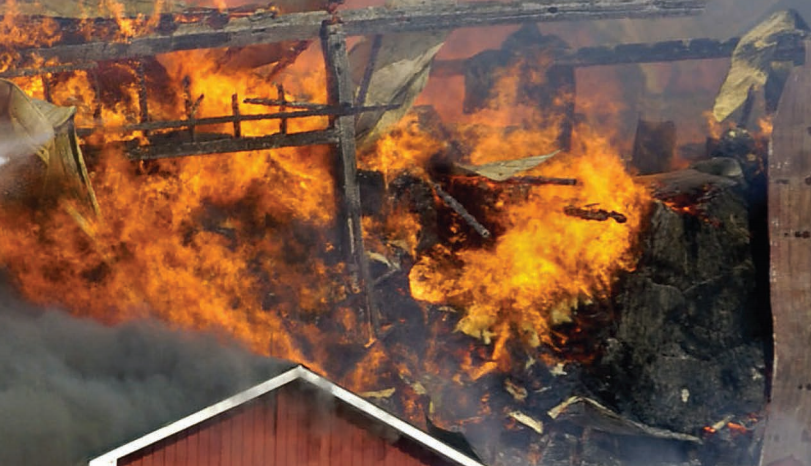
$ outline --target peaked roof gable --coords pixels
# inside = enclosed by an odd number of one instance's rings
[[[91,460],[87,466],[116,466],[119,459],[131,454],[180,432],[291,383],[297,380],[303,380],[394,429],[432,451],[462,466],[484,466],[483,464],[369,402],[357,395],[316,374],[301,364],[283,373],[255,386],[132,441]]]

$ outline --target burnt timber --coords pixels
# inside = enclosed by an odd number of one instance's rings
[[[811,457],[811,331],[811,239],[811,154],[811,64],[811,42],[806,42],[806,66],[795,68],[787,83],[776,113],[769,157],[768,209],[771,265],[770,276],[771,300],[775,346],[771,399],[767,411],[768,418],[761,455],[761,465],[780,464],[808,465]]]
[[[357,166],[355,140],[355,118],[351,115],[339,115],[331,117],[331,125],[338,136],[338,142],[336,146],[335,179],[337,183],[338,211],[337,217],[342,238],[341,243],[342,251],[348,262],[353,285],[363,301],[363,305],[358,308],[358,318],[366,324],[367,332],[364,336],[367,341],[372,341],[380,327],[379,317],[372,285],[370,267],[367,260],[362,232],[361,219],[362,212],[360,190],[357,177]],[[349,108],[353,105],[354,98],[345,33],[341,24],[337,22],[326,22],[322,28],[321,39],[327,74],[327,93],[330,106]]]
[[[537,22],[608,19],[621,18],[646,18],[696,15],[703,11],[708,0],[630,0],[621,2],[569,0],[550,2],[471,3],[448,6],[440,5],[395,8],[375,7],[340,11],[340,20],[347,36],[385,34]],[[315,39],[319,36],[322,23],[333,18],[328,12],[308,12],[277,16],[273,14],[259,13],[246,17],[222,18],[222,21],[178,22],[170,14],[162,17],[156,33],[123,41],[114,42],[101,40],[95,42],[61,41],[47,47],[30,48],[19,51],[19,58],[9,67],[19,74],[26,68],[36,68],[37,59],[58,61],[55,65],[74,63],[80,66],[84,63],[137,58],[184,50],[212,48],[241,47],[257,44]],[[61,22],[72,21],[65,19],[57,19]]]
[[[286,147],[296,147],[316,145],[336,144],[339,136],[332,130],[317,131],[287,134],[280,133],[259,137],[246,137],[224,138],[206,141],[196,141],[166,144],[151,144],[130,149],[126,151],[127,157],[134,161],[152,160],[227,153],[264,150]]]
[[[732,38],[725,40],[702,38],[693,39],[666,41],[654,43],[634,43],[605,46],[584,47],[576,50],[563,53],[555,57],[555,64],[581,68],[589,67],[653,63],[661,63],[691,60],[730,59],[741,38]],[[796,35],[786,35],[779,40],[775,55],[774,61],[790,61],[801,65],[805,60],[803,37]],[[432,76],[446,77],[464,74],[466,59],[435,61],[432,70]]]

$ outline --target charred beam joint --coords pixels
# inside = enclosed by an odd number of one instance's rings
[[[210,48],[241,47],[261,43],[307,40],[317,38],[325,20],[329,24],[333,17],[331,12],[315,12],[293,13],[285,15],[248,13],[243,17],[235,16],[235,9],[228,10],[227,24],[219,24],[211,18],[222,18],[222,13],[210,8],[196,17],[186,17],[182,24],[175,24],[170,20],[160,22],[156,33],[133,39],[124,43],[111,43],[103,38],[91,43],[59,42],[47,47],[32,47],[20,51],[20,58],[10,65],[14,68],[36,68],[37,56],[47,62],[56,58],[63,63],[114,60],[157,55],[182,50]],[[553,4],[535,2],[483,3],[461,4],[450,7],[430,5],[422,5],[398,8],[376,7],[341,11],[341,19],[347,35],[368,35],[423,31],[492,25],[548,21],[682,16],[700,14],[704,9],[708,0],[630,0],[620,3],[599,2],[586,8],[578,2],[557,2]],[[78,29],[83,23],[64,21],[63,29]]]

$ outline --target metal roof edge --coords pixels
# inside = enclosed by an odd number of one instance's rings
[[[439,440],[420,429],[395,416],[357,395],[343,388],[303,366],[299,366],[301,370],[301,378],[341,400],[402,433],[438,454],[463,466],[485,466],[485,465]]]
[[[203,422],[215,416],[279,388],[301,377],[304,371],[310,372],[302,366],[298,365],[268,380],[226,399],[149,433],[89,461],[88,466],[116,466],[119,459],[169,437],[183,430]]]
[[[298,365],[266,381],[136,439],[89,461],[88,466],[117,466],[117,460],[227,411],[300,379],[309,383],[394,429],[440,455],[463,466],[486,466],[416,427],[387,412],[359,396],[339,386],[302,365]]]

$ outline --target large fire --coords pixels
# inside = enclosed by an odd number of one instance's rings
[[[65,210],[3,212],[0,259],[23,294],[35,303],[56,304],[76,314],[111,322],[153,316],[183,328],[226,331],[260,353],[304,362],[359,390],[375,389],[375,373],[388,357],[379,345],[366,350],[356,368],[335,375],[327,365],[334,345],[349,342],[357,322],[348,304],[344,260],[335,254],[334,191],[327,146],[203,156],[136,164],[127,161],[114,141],[123,137],[111,129],[94,135],[85,142],[101,151],[92,165],[92,180],[101,209],[100,219],[82,227]],[[416,258],[408,276],[411,290],[401,289],[425,306],[446,305],[456,310],[454,328],[495,347],[488,363],[467,356],[469,378],[510,364],[503,345],[516,337],[531,348],[552,344],[551,328],[577,320],[571,311],[579,305],[606,298],[619,272],[634,268],[633,245],[644,219],[649,196],[628,174],[606,128],[577,127],[572,151],[556,156],[525,175],[576,178],[577,186],[531,186],[518,193],[500,192],[480,179],[481,190],[495,192],[496,201],[481,220],[499,228],[490,242],[468,242],[461,231],[452,244],[440,244],[418,254],[419,220],[411,213],[393,208],[385,223],[365,219],[369,249],[375,254],[388,255],[387,245],[395,244]],[[157,57],[151,67],[149,111],[154,120],[178,119],[186,116],[184,93],[197,103],[197,117],[228,115],[231,111],[232,96],[276,99],[276,88],[265,79],[266,70],[237,71],[222,67],[220,51],[191,51]],[[479,164],[551,153],[556,149],[556,126],[537,109],[519,105],[514,82],[506,79],[499,85],[501,105],[446,123],[468,151],[466,163]],[[99,69],[101,93],[87,71],[52,80],[49,91],[56,104],[77,106],[79,127],[101,121],[109,129],[136,122],[139,111],[134,64],[120,63]],[[447,145],[409,116],[390,134],[361,156],[360,167],[381,172],[387,183],[404,172],[427,181],[431,157]],[[292,100],[325,102],[325,75],[317,43],[279,77]],[[565,214],[566,207],[620,212],[627,221],[594,221]],[[243,123],[243,135],[264,135],[278,130],[278,122]],[[290,120],[290,132],[324,128],[324,118]],[[17,84],[40,99],[45,91],[41,79],[20,78]],[[25,43],[9,18],[5,29],[14,33],[12,44]],[[148,21],[136,27],[124,22],[120,30],[141,33]],[[227,133],[232,129],[225,125],[196,131]],[[267,109],[243,105],[243,112],[263,113]],[[441,345],[444,335],[433,335],[433,345]],[[143,133],[127,136],[145,142]],[[410,370],[398,365],[402,377]]]

